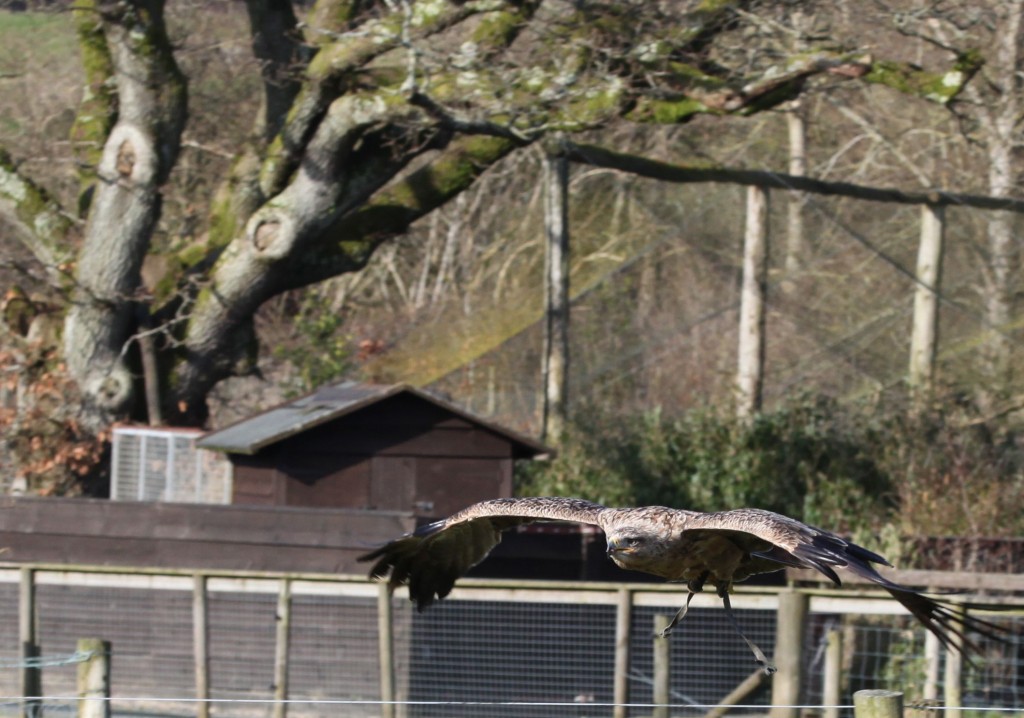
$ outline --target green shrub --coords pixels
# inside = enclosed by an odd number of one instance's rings
[[[549,463],[522,466],[518,477],[520,494],[578,495],[612,505],[660,504],[705,511],[751,506],[768,509],[845,531],[872,528],[893,509],[895,496],[889,474],[877,461],[881,430],[858,414],[840,411],[834,402],[824,399],[810,399],[745,422],[716,412],[692,412],[672,419],[657,412],[622,418],[586,411],[574,424],[557,458]]]

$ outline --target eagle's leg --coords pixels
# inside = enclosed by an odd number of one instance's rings
[[[704,585],[710,574],[706,570],[697,578],[692,580],[687,583],[688,593],[685,603],[677,612],[671,621],[659,634],[662,638],[667,637],[686,614],[691,601],[694,596],[703,590]]]
[[[734,628],[739,635],[747,644],[754,654],[755,660],[763,669],[766,675],[770,675],[776,672],[777,668],[770,662],[762,650],[751,640],[742,631],[732,609],[728,591],[730,584],[723,584],[718,587],[718,595],[722,598],[727,617]]]

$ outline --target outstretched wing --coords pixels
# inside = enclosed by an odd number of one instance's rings
[[[951,607],[886,578],[877,571],[873,564],[892,566],[882,556],[827,531],[810,526],[789,517],[758,509],[741,509],[696,516],[688,522],[686,531],[721,531],[747,551],[750,557],[738,572],[747,575],[775,570],[783,567],[808,568],[817,570],[837,585],[842,585],[835,568],[844,568],[863,578],[880,585],[895,598],[948,648],[960,650],[952,637],[957,635],[967,647],[977,648],[965,635],[970,630],[998,640],[1002,627],[973,617],[961,615]]]
[[[513,527],[541,520],[561,520],[600,525],[600,514],[606,507],[580,499],[533,497],[490,500],[475,504],[447,518],[421,527],[359,558],[360,561],[375,561],[370,573],[371,578],[387,578],[390,591],[401,585],[408,585],[410,596],[420,610],[449,594],[456,580],[485,558],[500,541],[502,532]]]

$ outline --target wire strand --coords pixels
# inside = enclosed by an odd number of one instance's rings
[[[778,708],[783,709],[817,710],[828,709],[855,709],[854,704],[728,704],[703,704],[636,702],[619,703],[608,702],[544,701],[423,700],[319,699],[229,698],[161,697],[139,696],[27,696],[0,696],[0,702],[39,701],[67,701],[90,700],[110,702],[126,702],[236,704],[346,705],[365,706],[379,706],[516,707],[561,708],[570,707],[607,708],[611,707],[642,708],[668,707],[672,708],[708,710],[718,708],[767,710]],[[966,706],[929,706],[921,710],[938,711],[978,711],[1008,713],[1024,712],[1024,707]]]

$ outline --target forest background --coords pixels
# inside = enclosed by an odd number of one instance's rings
[[[757,169],[874,186],[1021,197],[1021,2],[910,2],[319,2],[253,2],[7,3],[0,12],[0,276],[5,291],[2,328],[4,480],[23,475],[34,494],[104,494],[109,422],[157,417],[163,422],[218,426],[329,381],[350,378],[422,385],[516,429],[537,434],[541,415],[545,236],[541,176],[553,135],[688,166]],[[575,162],[570,173],[571,282],[570,419],[554,461],[520,467],[519,492],[578,495],[616,504],[657,503],[707,510],[754,504],[855,533],[881,534],[894,552],[905,535],[1019,536],[1024,530],[1019,253],[1021,222],[1016,214],[948,206],[936,378],[925,406],[908,402],[907,374],[919,208],[773,190],[763,405],[753,418],[735,417],[735,376],[745,188],[730,184],[671,184]],[[144,387],[146,356],[159,368],[157,387]]]

